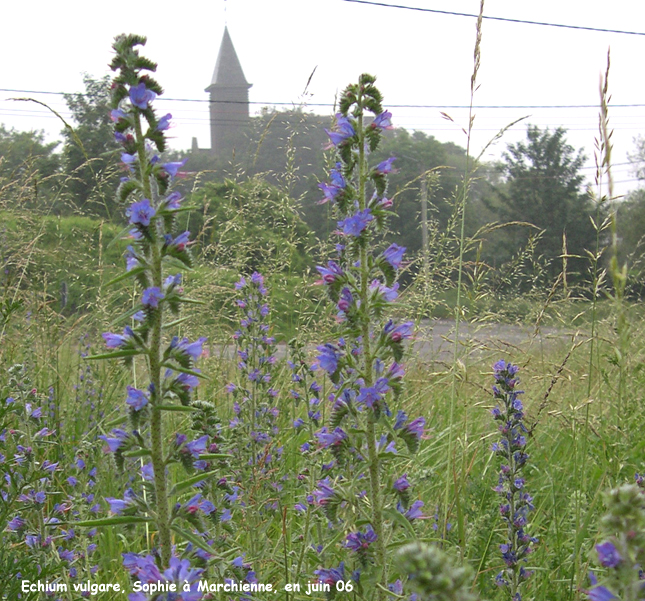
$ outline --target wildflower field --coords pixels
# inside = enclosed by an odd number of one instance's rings
[[[153,77],[155,64],[143,55],[144,37],[120,36],[114,41],[111,119],[124,175],[115,193],[123,210],[123,227],[81,216],[40,216],[2,206],[4,272],[1,282],[0,509],[0,598],[5,599],[127,599],[131,601],[221,599],[518,600],[643,599],[642,569],[645,564],[645,497],[643,493],[643,316],[617,249],[617,220],[609,207],[611,155],[606,82],[601,94],[598,142],[596,246],[587,250],[580,273],[570,273],[566,248],[554,279],[537,278],[528,251],[493,269],[479,261],[481,235],[465,236],[465,210],[476,175],[478,161],[469,157],[454,196],[453,216],[446,231],[434,231],[422,253],[411,253],[395,242],[389,224],[397,210],[397,198],[387,187],[397,159],[372,160],[394,118],[370,74],[344,88],[329,137],[327,178],[317,186],[334,233],[310,245],[315,267],[294,269],[300,251],[285,217],[284,244],[270,259],[245,239],[246,266],[239,271],[216,261],[223,251],[204,241],[206,224],[195,204],[199,183],[188,194],[176,189],[185,161],[166,160],[166,134],[172,116],[157,114],[154,101],[163,91]],[[449,329],[440,351],[430,340],[438,315]],[[478,37],[471,91],[475,94],[479,54]],[[30,192],[6,187],[6,196]],[[505,326],[522,335],[509,339]]]

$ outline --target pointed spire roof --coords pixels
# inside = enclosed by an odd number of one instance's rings
[[[251,87],[245,77],[230,36],[227,27],[225,27],[223,36],[219,52],[212,79],[211,85],[231,87]]]

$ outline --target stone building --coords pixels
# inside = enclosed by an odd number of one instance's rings
[[[247,82],[227,28],[225,27],[221,44],[211,83],[205,90],[210,96],[210,115],[211,153],[217,157],[225,159],[229,158],[237,151],[239,152],[246,139],[246,132],[250,123],[249,108],[249,96],[248,91],[252,84]]]

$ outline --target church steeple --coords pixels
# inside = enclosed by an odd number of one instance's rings
[[[246,80],[227,28],[225,27],[221,44],[211,83],[206,89],[210,96],[211,151],[220,157],[225,157],[233,153],[244,141],[244,130],[249,121],[249,106],[248,91],[251,86]]]

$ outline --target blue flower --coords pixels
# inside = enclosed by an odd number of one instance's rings
[[[326,426],[323,428],[315,434],[322,448],[327,448],[331,446],[337,446],[347,439],[347,435],[342,428],[336,427],[331,433]]]
[[[102,336],[108,349],[115,349],[120,348],[128,344],[132,339],[133,333],[132,329],[128,325],[124,329],[123,335],[116,334],[108,332],[103,333]]]
[[[327,569],[323,568],[314,571],[314,573],[318,578],[319,582],[330,585],[330,587],[335,586],[336,582],[344,580],[344,562],[341,562],[337,568],[331,568]]]
[[[405,247],[402,247],[396,244],[391,244],[382,254],[383,258],[395,269],[399,269],[406,249]]]
[[[396,157],[391,157],[378,164],[375,169],[378,173],[384,175],[392,173],[393,171],[392,163],[396,160]]]
[[[142,296],[142,303],[145,307],[154,308],[158,307],[159,303],[164,297],[164,295],[158,287],[149,287],[144,290]]]
[[[596,545],[596,549],[600,562],[603,567],[614,568],[618,566],[622,560],[622,558],[614,545],[611,542],[607,541],[606,542]]]
[[[159,119],[156,128],[157,131],[163,131],[167,130],[170,126],[170,120],[173,116],[169,113]]]
[[[149,226],[152,218],[155,214],[155,209],[151,205],[149,199],[144,198],[140,201],[133,203],[126,211],[126,216],[129,217],[129,223],[134,225]]]
[[[149,103],[153,101],[156,97],[156,93],[146,88],[145,82],[141,82],[136,86],[131,87],[129,93],[130,100],[132,104],[140,109],[145,110],[148,108]]]
[[[344,276],[344,273],[342,269],[337,263],[333,261],[329,261],[327,267],[317,266],[316,269],[321,275],[325,284],[333,284],[337,278]]]
[[[368,225],[373,219],[370,208],[365,209],[356,213],[356,214],[338,222],[339,227],[345,235],[349,236],[358,237],[366,229]]]
[[[378,538],[371,525],[368,525],[365,533],[359,532],[350,532],[347,536],[344,546],[356,552],[363,552],[367,550],[370,544],[374,543]]]
[[[332,144],[337,146],[355,135],[355,131],[349,118],[343,116],[342,114],[338,113],[336,117],[335,131],[331,131],[327,129],[324,130],[328,135]]]
[[[135,388],[131,386],[127,386],[127,394],[126,403],[136,411],[140,411],[144,406],[148,404],[148,398],[147,394],[143,391]]]
[[[389,129],[394,129],[391,121],[392,114],[388,111],[384,111],[384,112],[376,116],[374,120],[371,124],[372,129],[378,129],[382,130]]]
[[[105,499],[110,506],[110,512],[114,514],[119,515],[130,505],[130,501],[126,499],[118,499],[110,497],[106,497]]]
[[[162,164],[161,166],[168,174],[172,178],[176,177],[180,168],[184,166],[188,159],[184,159],[183,161],[175,162],[171,162]]]
[[[337,348],[328,343],[317,347],[317,349],[320,353],[317,357],[318,365],[320,369],[324,369],[327,373],[331,375],[337,371],[339,357],[337,354]]]

